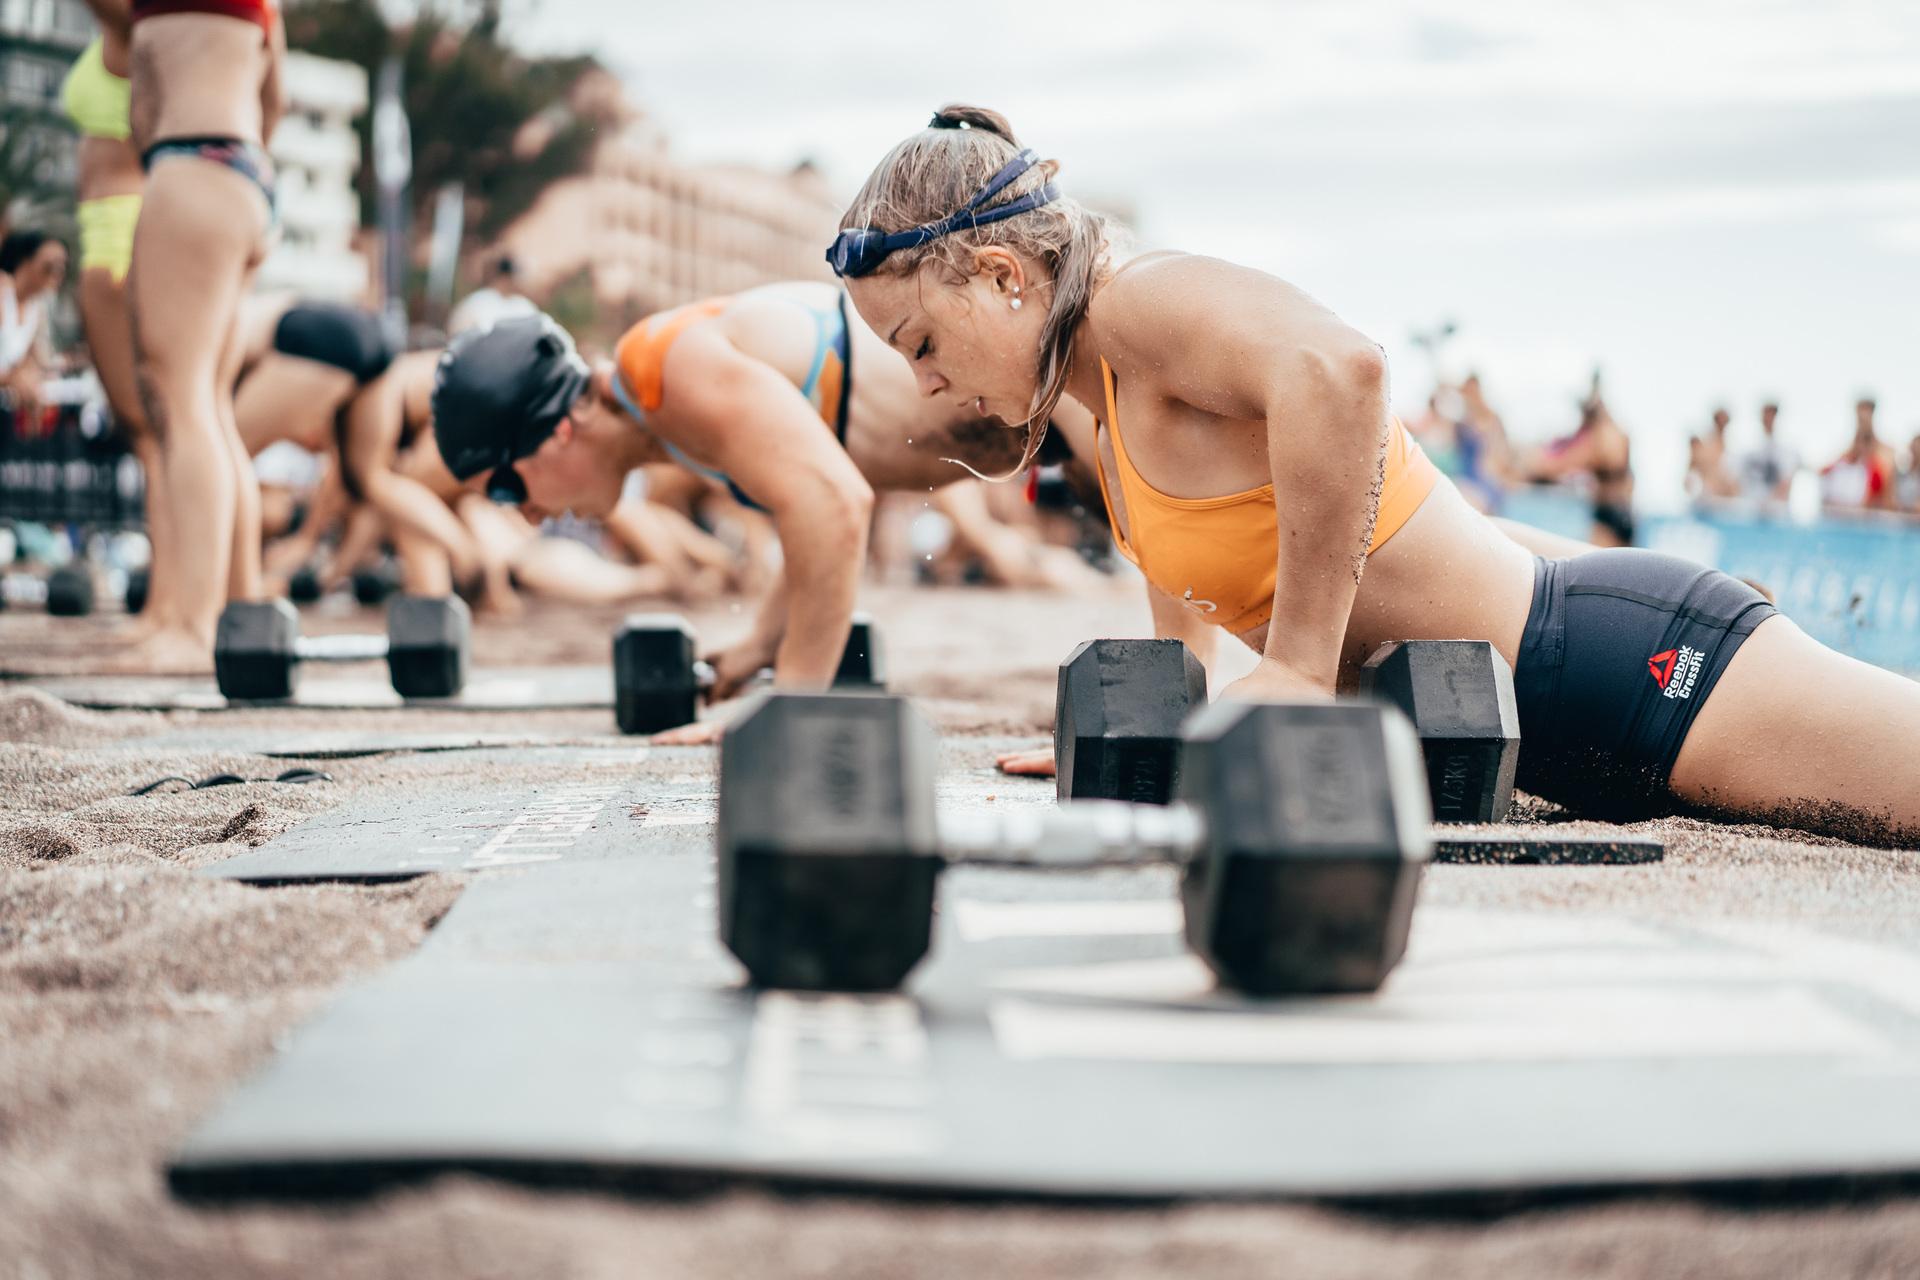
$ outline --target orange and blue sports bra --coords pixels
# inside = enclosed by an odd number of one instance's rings
[[[1118,548],[1156,588],[1235,635],[1260,627],[1270,619],[1277,579],[1278,523],[1272,483],[1239,494],[1193,499],[1174,498],[1151,487],[1131,464],[1118,427],[1112,369],[1102,360],[1108,428],[1130,532],[1125,537],[1112,517],[1113,506],[1104,465],[1097,470]],[[1369,553],[1379,550],[1411,517],[1436,484],[1439,472],[1396,417],[1391,420],[1384,481]]]
[[[663,371],[666,355],[681,333],[693,323],[720,315],[732,300],[721,296],[655,314],[635,325],[617,344],[612,389],[619,404],[634,421],[645,428],[648,414],[658,411],[664,398]],[[850,346],[845,294],[839,294],[833,310],[808,309],[816,323],[816,347],[809,371],[798,389],[844,446],[851,392]],[[722,483],[746,506],[760,507],[724,473],[695,461],[663,438],[660,442],[678,464]]]

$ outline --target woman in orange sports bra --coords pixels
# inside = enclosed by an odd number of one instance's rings
[[[1275,277],[1204,256],[1157,252],[1115,268],[1104,222],[1058,191],[1055,164],[1021,148],[1004,118],[980,108],[948,107],[885,156],[849,208],[827,256],[867,324],[910,360],[923,395],[972,404],[1024,430],[1029,458],[1063,396],[1094,408],[1098,424],[1061,424],[1077,456],[1097,458],[1116,538],[1146,576],[1157,634],[1187,637],[1200,621],[1222,625],[1261,655],[1256,669],[1222,694],[1252,699],[1323,699],[1348,686],[1364,658],[1388,640],[1463,638],[1488,640],[1514,668],[1523,741],[1518,782],[1527,790],[1606,817],[1638,816],[1683,807],[1890,842],[1920,838],[1920,685],[1825,649],[1742,582],[1681,558],[1628,548],[1549,558],[1528,548],[1472,508],[1389,414],[1382,351],[1314,300]]]

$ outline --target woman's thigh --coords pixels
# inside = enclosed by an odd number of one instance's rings
[[[1920,684],[1840,654],[1814,640],[1784,616],[1774,616],[1755,629],[1732,658],[1697,715],[1675,762],[1669,785],[1680,800],[1724,814],[1815,830],[1878,843],[1920,841]]]

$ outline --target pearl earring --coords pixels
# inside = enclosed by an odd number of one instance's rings
[[[1021,287],[1016,285],[1013,290],[1013,296],[1011,300],[1010,305],[1013,310],[1019,310],[1022,305],[1022,300],[1020,296],[1021,291]]]

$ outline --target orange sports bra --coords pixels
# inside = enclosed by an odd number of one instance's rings
[[[1118,427],[1113,373],[1103,358],[1108,430],[1131,535],[1124,537],[1113,519],[1105,466],[1098,467],[1101,488],[1119,550],[1158,589],[1235,635],[1260,627],[1270,619],[1277,578],[1278,520],[1271,483],[1237,494],[1195,499],[1174,498],[1151,487],[1131,464]],[[1439,472],[1398,419],[1392,418],[1384,479],[1369,555],[1380,548],[1411,518],[1437,482]]]

